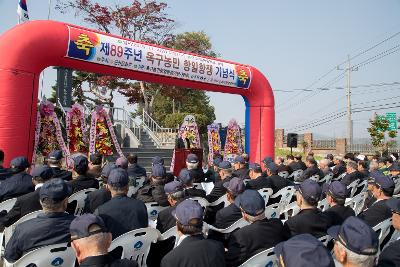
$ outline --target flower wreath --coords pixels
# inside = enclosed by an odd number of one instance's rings
[[[79,152],[84,154],[88,153],[87,140],[85,133],[86,131],[85,122],[85,115],[83,106],[75,103],[67,113],[66,118],[66,125],[69,148],[70,153],[75,153]]]
[[[213,162],[213,158],[215,154],[220,154],[221,152],[221,144],[219,130],[220,129],[218,124],[213,123],[213,124],[207,126],[208,132],[208,141],[209,151],[208,158],[208,162],[211,163]]]
[[[235,156],[242,154],[242,149],[241,140],[240,129],[236,121],[236,120],[233,119],[229,121],[229,123],[227,129],[226,139],[224,151],[224,160],[232,161],[233,160]]]

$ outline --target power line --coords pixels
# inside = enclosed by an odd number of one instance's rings
[[[387,82],[375,83],[367,84],[355,85],[351,86],[352,89],[367,88],[372,87],[376,87],[391,86],[400,85],[400,82],[396,82]],[[319,87],[315,89],[318,90],[327,91],[330,90],[342,90],[347,88],[340,86],[336,86],[338,87]],[[299,89],[281,90],[274,90],[274,92],[287,92],[306,91],[314,91],[304,88],[297,88]]]

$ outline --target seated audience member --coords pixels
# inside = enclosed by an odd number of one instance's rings
[[[249,179],[249,170],[246,166],[246,162],[243,156],[236,156],[233,162],[234,171],[232,175],[238,177],[243,180],[245,179]]]
[[[93,178],[98,178],[101,176],[102,168],[102,163],[103,157],[102,155],[98,153],[93,153],[95,154],[90,155],[90,158],[89,169],[87,173],[87,174]]]
[[[136,195],[136,199],[144,202],[145,203],[152,202],[156,202],[161,206],[165,207],[169,205],[167,198],[164,191],[165,179],[165,171],[163,165],[153,165],[152,168],[152,172],[149,178],[150,182],[139,189]]]
[[[319,165],[321,172],[322,170],[323,177],[320,177],[320,179],[321,179],[329,174],[333,173],[332,172],[332,171],[329,166],[329,160],[327,159],[322,159],[321,161],[320,159]]]
[[[97,208],[95,214],[99,215],[104,221],[107,227],[111,232],[114,239],[127,232],[140,228],[144,228],[148,226],[148,216],[146,207],[142,201],[127,197],[128,189],[129,191],[129,179],[126,170],[118,168],[110,172],[107,182],[107,188],[111,193],[112,199]]]
[[[111,244],[112,238],[111,234],[107,229],[102,219],[96,215],[90,214],[84,214],[76,218],[70,223],[71,246],[75,251],[79,266],[98,266],[121,267],[137,267],[138,265],[135,261],[124,259],[115,259],[108,255],[108,250]]]
[[[69,171],[62,169],[62,164],[63,154],[61,150],[57,150],[50,152],[47,157],[47,163],[49,167],[53,170],[53,177],[56,178],[60,178],[66,181],[68,181],[72,180],[72,173]]]
[[[200,183],[205,181],[204,174],[204,173],[201,167],[199,167],[199,160],[196,154],[189,154],[186,159],[186,167],[189,172],[190,172],[190,176],[193,178],[193,182],[196,183]]]
[[[394,184],[393,180],[389,177],[382,174],[383,173],[375,172],[370,174],[372,179],[369,182],[369,190],[371,190],[373,196],[376,200],[369,208],[357,216],[364,220],[369,226],[373,227],[379,223],[391,217],[392,213],[389,207],[387,207],[386,202],[393,194],[394,188]]]
[[[288,172],[289,175],[291,172],[291,168],[287,165],[281,164],[283,165],[279,165],[278,167],[278,171],[277,169],[278,174],[281,172],[286,172],[284,171]]]
[[[5,180],[1,182],[0,191],[0,202],[13,198],[29,193],[34,191],[34,186],[32,182],[32,176],[28,174],[28,172],[30,165],[26,157],[17,157],[10,161],[11,168],[15,174]]]
[[[276,166],[277,165],[279,166],[277,167],[282,166],[284,165],[284,158],[282,157],[276,157],[275,162]]]
[[[193,185],[193,178],[190,171],[186,169],[182,169],[178,177],[178,180],[181,182],[184,189],[184,194],[185,198],[196,197],[201,197],[205,198],[206,196],[206,192],[202,189],[195,188]]]
[[[128,167],[127,171],[129,176],[140,177],[147,176],[146,170],[137,163],[138,162],[138,158],[137,155],[130,153],[127,158],[128,160]]]
[[[326,196],[328,204],[329,204],[330,208],[323,213],[328,216],[331,221],[331,225],[341,225],[345,219],[351,216],[355,216],[355,212],[352,208],[344,206],[346,198],[349,194],[349,193],[345,185],[338,181],[333,181],[329,186]]]
[[[296,215],[288,219],[285,223],[286,232],[289,236],[294,236],[300,234],[308,233],[318,238],[326,235],[326,231],[330,225],[330,219],[317,208],[317,205],[320,198],[322,192],[321,188],[318,183],[312,180],[307,179],[298,186],[296,186],[296,200],[297,204],[300,208],[300,212]]]
[[[371,162],[370,160],[369,167],[369,171],[370,173],[375,171],[379,171],[379,165],[377,161],[376,160],[372,160]]]
[[[258,190],[264,188],[270,188],[271,184],[267,177],[271,172],[271,169],[270,171],[271,166],[276,166],[276,164],[271,162],[266,167],[265,176],[263,173],[261,166],[257,163],[250,163],[249,166],[249,175],[250,179],[251,180],[246,183],[246,188],[251,189]]]
[[[379,256],[377,267],[395,267],[400,266],[400,237],[397,240],[391,243],[386,247],[383,250]],[[392,213],[392,225],[396,231],[400,230],[400,199],[389,199],[385,204],[391,209]]]
[[[338,177],[342,174],[346,172],[346,165],[341,156],[335,156],[333,161],[335,165],[332,170],[333,174],[333,178],[337,178]]]
[[[219,174],[221,179],[215,183],[214,187],[210,193],[206,197],[206,198],[209,202],[213,202],[217,200],[221,197],[226,193],[226,189],[227,188],[223,187],[223,183],[228,182],[234,177],[232,176],[233,172],[232,167],[229,161],[222,161],[219,165]]]
[[[46,165],[37,165],[32,171],[32,181],[35,186],[35,191],[28,193],[17,198],[16,202],[12,208],[0,221],[0,227],[1,233],[5,227],[9,227],[25,215],[38,210],[42,209],[40,202],[40,188],[42,187],[43,183],[51,179],[53,175],[52,169]]]
[[[386,175],[388,175],[388,171],[387,166],[389,162],[389,159],[387,157],[383,156],[384,157],[379,157],[378,160],[378,166],[380,171]]]
[[[344,221],[342,225],[331,226],[328,230],[328,234],[334,239],[335,243],[333,251],[334,251],[335,259],[344,267],[373,267],[375,262],[375,258],[378,251],[379,243],[378,236],[373,229],[364,222],[356,217],[352,216]]]
[[[164,163],[164,159],[158,156],[155,156],[152,160],[152,166],[156,165],[157,164],[162,165],[164,168],[165,169]],[[165,179],[165,183],[167,183],[173,181],[175,178],[173,174],[169,172],[166,172]],[[149,181],[147,180],[144,182],[146,183]]]
[[[244,158],[245,162],[245,167],[248,168],[249,162],[249,155],[245,153],[243,153],[242,156]]]
[[[116,160],[115,165],[119,168],[123,168],[121,169],[127,170],[128,168],[128,160],[124,157],[120,157]]]
[[[303,170],[303,171],[307,169],[307,168],[306,164],[302,161],[302,156],[300,155],[295,155],[294,157],[294,161],[302,168],[299,168]]]
[[[44,183],[40,190],[40,202],[45,213],[34,218],[17,225],[9,241],[6,246],[4,258],[9,262],[15,262],[28,252],[39,247],[49,245],[69,242],[70,240],[69,228],[71,221],[76,217],[65,212],[67,207],[68,197],[71,193],[71,187],[63,180],[59,178],[54,178]]]
[[[356,162],[352,161],[348,161],[346,167],[346,172],[347,174],[343,177],[341,181],[345,186],[349,186],[350,184],[356,180],[358,180],[360,181],[364,179],[364,175],[360,172],[358,171],[358,167]]]
[[[4,161],[5,156],[3,151],[0,148],[0,180],[3,180],[9,177],[13,174],[9,169],[3,167]]]
[[[392,177],[392,179],[396,181],[396,180],[400,178],[399,176],[400,172],[400,166],[398,162],[394,162],[388,169],[389,172],[391,177]]]
[[[326,159],[329,161],[328,166],[329,168],[333,168],[335,165],[334,161],[333,163],[334,157],[332,154],[327,154]]]
[[[206,173],[204,174],[205,178],[205,182],[212,182],[214,183],[220,179],[218,172],[218,166],[222,161],[222,159],[218,157],[214,158],[212,163],[209,167]]]
[[[344,163],[345,161],[347,165],[347,162],[351,161],[355,161],[355,157],[353,153],[346,153],[343,158],[344,158]]]
[[[334,261],[330,253],[323,244],[318,239],[313,236],[309,234],[302,234],[295,236],[286,241],[280,243],[275,246],[274,250],[277,260],[279,267],[334,267],[335,265]]]
[[[98,190],[93,191],[88,194],[86,199],[85,200],[85,209],[84,207],[85,212],[89,213],[93,213],[97,208],[111,199],[111,193],[110,191],[106,189],[107,180],[111,171],[117,168],[114,163],[107,163],[103,168],[101,173],[101,177],[103,184],[103,186]]]
[[[246,190],[235,199],[236,206],[240,207],[243,218],[251,224],[241,228],[231,233],[227,249],[226,258],[227,266],[237,266],[245,261],[259,252],[272,247],[285,240],[284,230],[282,222],[277,218],[269,219],[265,217],[265,202],[261,195],[255,190]]]
[[[273,157],[266,156],[261,162],[262,162],[265,168],[266,168],[267,165],[275,161],[271,158]],[[265,172],[262,173],[264,174],[262,175],[267,176],[267,173]]]
[[[179,238],[176,243],[176,247],[163,258],[160,267],[187,267],[210,266],[225,266],[224,253],[224,249],[221,243],[210,239],[204,239],[202,232],[203,224],[203,209],[200,204],[192,200],[184,200],[183,202],[179,203],[173,213],[173,215],[176,219],[177,230]]]
[[[362,160],[359,160],[357,163],[357,170],[363,175],[363,179],[367,179],[369,177],[369,173],[367,165],[367,162]]]
[[[299,165],[294,161],[294,156],[292,155],[287,155],[286,158],[287,165],[290,169],[290,174],[294,171],[300,169],[301,169]]]
[[[306,159],[306,163],[307,169],[303,172],[298,181],[301,182],[313,176],[318,175],[319,179],[323,178],[324,176],[323,172],[318,168],[317,163],[313,157],[309,156]]]
[[[292,182],[289,180],[277,175],[278,171],[278,166],[274,163],[272,162],[267,165],[266,166],[266,171],[267,177],[260,177],[253,181],[253,180],[249,181],[248,184],[248,188],[258,190],[264,188],[272,188],[274,194],[283,188],[292,185]]]
[[[74,177],[72,181],[69,181],[69,183],[72,187],[73,193],[86,189],[90,188],[94,188],[98,189],[99,187],[99,182],[95,179],[87,175],[88,167],[88,159],[84,156],[81,156],[81,155],[74,158]]]

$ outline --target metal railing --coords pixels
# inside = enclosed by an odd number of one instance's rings
[[[346,152],[357,153],[370,154],[374,154],[379,150],[376,148],[371,144],[352,144],[350,145],[346,145]],[[399,153],[400,151],[400,147],[390,147],[392,148],[388,148],[388,152],[391,153],[395,153],[395,152]]]
[[[138,126],[130,115],[126,110],[122,108],[110,107],[109,110],[112,115],[113,121],[123,123],[133,134],[139,144],[140,144],[141,138],[141,128],[139,124]]]
[[[175,142],[175,130],[171,128],[168,128],[162,127],[144,110],[143,109],[142,116],[142,124],[143,128],[147,131],[149,135],[157,145],[157,147],[167,147],[174,146]]]
[[[313,140],[312,143],[312,148],[332,149],[335,149],[336,147],[336,141],[335,139],[331,139],[329,140]]]

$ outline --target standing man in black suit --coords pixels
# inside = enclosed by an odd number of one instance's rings
[[[179,238],[176,243],[176,247],[163,258],[160,267],[187,267],[210,266],[215,266],[222,267],[226,266],[224,258],[224,249],[221,243],[210,239],[204,239],[202,232],[203,222],[203,209],[200,204],[192,200],[185,200],[178,205],[172,215],[176,218],[176,222]]]
[[[34,211],[41,210],[42,208],[39,195],[40,189],[45,182],[49,180],[53,177],[53,172],[51,168],[45,165],[37,165],[32,171],[32,181],[35,186],[35,191],[26,194],[18,197],[13,207],[7,214],[7,215],[0,220],[0,231],[3,231],[5,227],[9,227],[18,220],[25,215]]]
[[[73,180],[68,182],[72,187],[73,191],[73,193],[86,189],[90,188],[94,188],[98,189],[99,188],[99,184],[98,180],[97,180],[92,177],[87,175],[88,167],[88,163],[89,165],[88,159],[84,156],[78,155],[80,156],[75,157],[74,160],[74,176]]]
[[[323,213],[328,216],[331,220],[331,225],[341,225],[345,219],[351,216],[355,216],[355,212],[352,208],[344,206],[346,198],[349,194],[349,193],[345,185],[338,181],[333,181],[329,186],[326,197],[330,208]]]
[[[370,173],[370,178],[373,178],[369,182],[369,190],[371,190],[373,196],[376,200],[369,208],[357,216],[364,220],[369,226],[373,227],[379,223],[391,217],[392,215],[391,209],[386,205],[386,201],[392,197],[394,190],[395,185],[392,179],[380,172],[374,172]]]
[[[66,181],[68,181],[72,180],[72,173],[69,171],[61,169],[62,165],[63,154],[61,150],[56,150],[51,152],[50,152],[47,157],[47,162],[48,166],[52,168],[54,174],[53,175],[54,178],[60,178]]]
[[[235,199],[236,206],[240,207],[243,217],[250,225],[241,228],[231,234],[227,248],[226,261],[227,266],[238,266],[257,253],[272,247],[285,240],[284,230],[282,222],[277,218],[269,219],[265,217],[265,202],[262,196],[255,190],[246,190]]]

